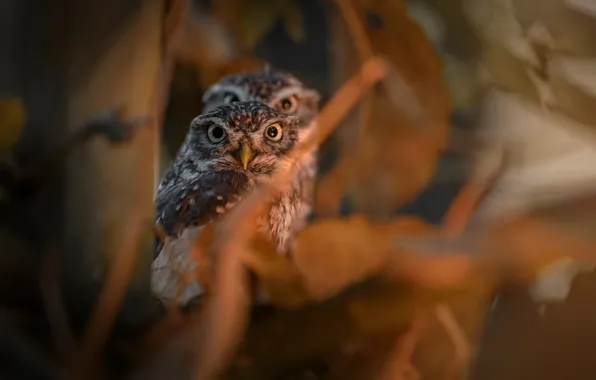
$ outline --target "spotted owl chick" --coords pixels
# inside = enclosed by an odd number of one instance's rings
[[[217,107],[193,119],[185,141],[177,154],[173,165],[167,172],[157,191],[156,204],[158,220],[169,236],[177,237],[188,227],[203,225],[215,219],[231,208],[241,194],[255,185],[260,179],[270,177],[277,169],[290,166],[288,153],[298,140],[301,125],[297,118],[277,111],[260,102],[251,101],[231,103]],[[287,192],[274,200],[269,214],[258,222],[258,230],[271,238],[281,252],[287,250],[297,223],[302,223],[302,211],[311,200],[301,198],[303,182],[295,181]]]
[[[250,73],[233,74],[225,77],[208,89],[203,96],[204,113],[223,104],[247,101],[257,101],[265,104],[283,113],[296,116],[299,120],[298,141],[302,141],[315,130],[316,126],[313,122],[318,113],[320,96],[317,91],[308,88],[293,75],[279,71],[273,70],[267,65],[262,70]],[[297,211],[298,215],[293,227],[298,230],[304,226],[312,209],[315,182],[317,173],[317,153],[316,149],[302,157],[298,165],[298,170],[294,186],[300,190],[299,198],[304,200]]]

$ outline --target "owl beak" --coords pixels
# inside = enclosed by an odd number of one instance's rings
[[[243,144],[243,145],[240,152],[240,159],[242,163],[244,169],[246,170],[249,163],[253,156],[253,152],[249,145],[247,144]]]

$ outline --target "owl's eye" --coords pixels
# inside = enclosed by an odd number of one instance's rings
[[[224,94],[223,98],[223,102],[226,103],[230,103],[237,102],[239,101],[239,97],[235,94],[230,92],[228,92]]]
[[[216,143],[221,142],[225,137],[226,133],[224,129],[220,126],[216,125],[211,125],[208,130],[207,133],[208,138],[211,142]]]
[[[265,131],[265,136],[270,140],[274,141],[278,141],[282,138],[283,134],[283,131],[279,123],[274,123],[267,127]]]
[[[298,106],[298,101],[297,97],[294,95],[287,98],[285,98],[278,102],[277,109],[280,111],[287,113],[294,113],[296,110]]]

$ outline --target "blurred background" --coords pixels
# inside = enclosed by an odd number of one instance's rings
[[[354,108],[321,147],[314,219],[331,219],[357,213],[376,223],[412,215],[439,228],[449,228],[449,212],[461,195],[483,193],[478,202],[462,202],[471,230],[499,237],[486,245],[498,251],[503,240],[512,256],[563,257],[575,252],[593,253],[596,177],[596,0],[179,0],[0,0],[0,328],[8,338],[0,338],[0,374],[6,379],[63,379],[80,360],[70,358],[81,338],[98,343],[81,356],[104,359],[96,378],[189,378],[178,344],[157,361],[150,355],[171,342],[152,330],[165,312],[154,300],[149,285],[153,250],[153,192],[184,139],[191,120],[201,112],[203,91],[227,74],[258,70],[266,64],[290,72],[322,95],[322,108],[371,56],[383,57],[389,65],[388,74]],[[417,374],[426,379],[580,379],[596,377],[596,364],[591,353],[596,340],[593,267],[570,259],[546,269],[519,270],[499,268],[515,279],[449,303],[448,319],[435,318],[410,355]],[[228,375],[230,379],[413,379],[414,374],[378,373],[383,364],[392,360],[396,338],[416,324],[401,315],[422,301],[406,297],[390,308],[382,290],[362,304],[370,326],[382,323],[385,308],[393,310],[401,317],[384,332],[344,322],[356,311],[350,297],[362,294],[351,288],[337,297],[299,311],[284,311],[270,325],[255,323],[246,335],[246,349],[261,360],[279,352],[269,372],[245,369],[263,363],[239,357]],[[134,129],[132,140],[119,128],[125,119],[150,116],[154,124]],[[89,121],[116,109],[120,118],[107,126]],[[470,248],[470,258],[486,253]],[[64,339],[71,327],[76,339]],[[103,286],[113,276],[114,288]]]

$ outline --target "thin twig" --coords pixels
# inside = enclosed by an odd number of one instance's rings
[[[129,219],[124,236],[124,242],[117,254],[111,266],[105,283],[85,332],[77,366],[74,373],[83,377],[85,372],[91,370],[93,364],[100,354],[108,338],[112,326],[125,295],[125,291],[137,261],[140,235],[144,226],[140,217],[141,213],[137,209]]]
[[[213,294],[206,306],[204,318],[200,327],[200,348],[197,356],[195,378],[203,380],[215,377],[229,360],[242,336],[247,324],[247,311],[249,304],[249,295],[247,287],[247,274],[241,259],[249,241],[254,233],[254,221],[271,199],[284,190],[294,177],[300,157],[319,145],[327,137],[367,91],[385,76],[385,61],[376,57],[370,59],[363,65],[358,73],[351,78],[340,88],[314,121],[318,126],[317,130],[293,149],[289,155],[292,164],[288,169],[274,173],[271,179],[260,185],[224,217],[215,236],[213,247],[219,261],[216,267]],[[235,231],[232,236],[228,231]]]
[[[468,226],[477,208],[490,192],[496,182],[500,177],[505,169],[507,156],[503,148],[499,146],[494,146],[488,153],[480,158],[484,160],[477,164],[469,178],[452,202],[444,217],[443,226],[449,236],[459,236]]]
[[[76,345],[73,333],[70,328],[69,320],[63,298],[59,282],[58,265],[58,254],[46,253],[40,272],[40,290],[42,295],[42,299],[55,344],[62,359],[68,358],[75,351]]]
[[[417,345],[423,334],[426,331],[427,317],[422,311],[418,311],[414,316],[409,328],[407,332],[398,339],[396,346],[380,378],[382,380],[415,380],[420,378],[420,375],[412,363],[412,359]]]
[[[456,354],[462,367],[468,362],[471,357],[472,350],[469,342],[463,329],[458,322],[450,307],[444,303],[439,303],[435,309],[435,315],[440,324],[443,326],[450,339],[453,344]]]

